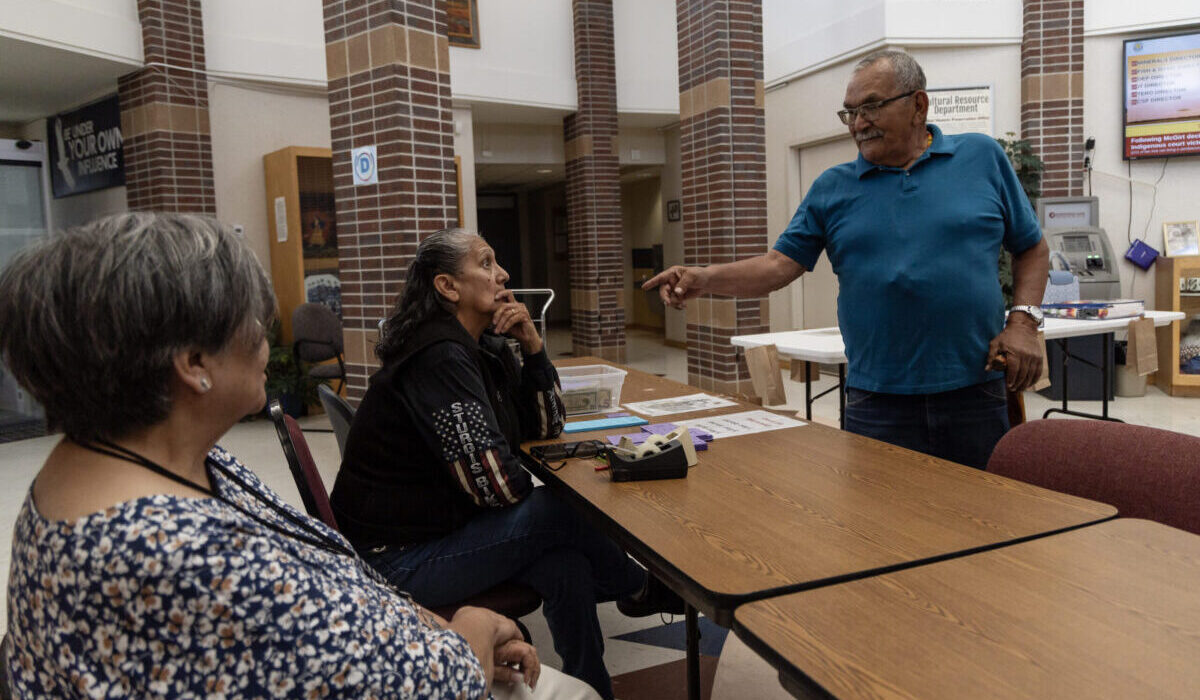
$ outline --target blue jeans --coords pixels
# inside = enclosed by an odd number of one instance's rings
[[[845,430],[920,452],[981,469],[985,468],[993,448],[1009,428],[1006,392],[1002,378],[942,393],[910,395],[876,393],[848,387],[845,408]]]
[[[366,551],[363,558],[385,577],[429,608],[455,603],[505,581],[516,580],[532,587],[544,601],[542,609],[565,672],[590,684],[602,697],[613,698],[611,680],[603,662],[604,642],[596,612],[596,604],[636,594],[645,584],[647,573],[608,537],[597,531],[572,508],[545,488],[536,488],[520,503],[512,507],[491,509],[476,516],[463,527],[439,539],[403,548],[388,548],[381,552]]]

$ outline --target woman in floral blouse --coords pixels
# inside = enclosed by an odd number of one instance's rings
[[[224,227],[207,218],[125,213],[56,237],[18,256],[0,278],[0,352],[17,379],[41,402],[51,423],[65,433],[34,481],[16,523],[8,596],[10,644],[5,657],[15,697],[351,697],[356,698],[525,696],[536,685],[535,697],[591,697],[590,688],[541,666],[511,621],[479,608],[463,608],[447,623],[381,582],[339,534],[290,507],[215,442],[240,418],[263,408],[267,351],[264,329],[275,307],[267,278],[252,254]]]

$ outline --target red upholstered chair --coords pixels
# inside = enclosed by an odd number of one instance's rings
[[[1107,421],[1058,419],[1030,421],[1011,430],[997,445],[988,463],[988,471],[1047,488],[1110,504],[1116,507],[1120,516],[1148,519],[1200,534],[1200,438],[1164,430]]]
[[[299,425],[292,417],[284,414],[278,400],[271,400],[269,412],[273,422],[290,470],[294,479],[306,512],[336,530],[338,526],[334,517],[325,486]]]
[[[318,518],[336,530],[337,526],[323,481],[300,428],[294,419],[283,413],[278,400],[272,400],[268,409],[280,442],[306,511],[310,516]],[[470,598],[451,605],[432,608],[434,612],[448,621],[460,607],[469,606],[486,608],[514,620],[528,642],[531,634],[518,619],[535,611],[541,604],[540,596],[528,586],[508,580]]]

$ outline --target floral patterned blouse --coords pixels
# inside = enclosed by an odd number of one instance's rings
[[[220,472],[218,465],[239,477],[247,486],[342,545],[349,546],[336,532],[290,507],[219,446],[209,453],[207,465],[215,491],[224,499],[155,495],[124,502],[72,522],[50,522],[37,513],[30,490],[16,523],[8,595],[10,650],[7,659],[15,698],[90,697],[238,698],[242,697],[473,698],[487,695],[481,666],[461,635],[425,625],[411,602],[386,586],[359,558],[330,552],[271,529],[223,501],[230,501],[288,532],[305,533]]]

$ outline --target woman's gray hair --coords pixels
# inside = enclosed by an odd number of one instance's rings
[[[908,92],[926,89],[926,77],[921,67],[913,57],[905,52],[893,50],[879,50],[868,55],[856,64],[854,69],[855,73],[881,60],[887,60],[893,69],[896,87],[902,92]]]
[[[210,218],[176,214],[130,213],[107,217],[50,238],[18,254],[0,277],[0,354],[18,381],[45,407],[49,422],[75,440],[114,439],[165,420],[171,409],[170,389],[174,355],[181,350],[215,353],[234,346],[249,348],[260,343],[274,315],[275,302],[267,275],[251,251],[225,226]]]

